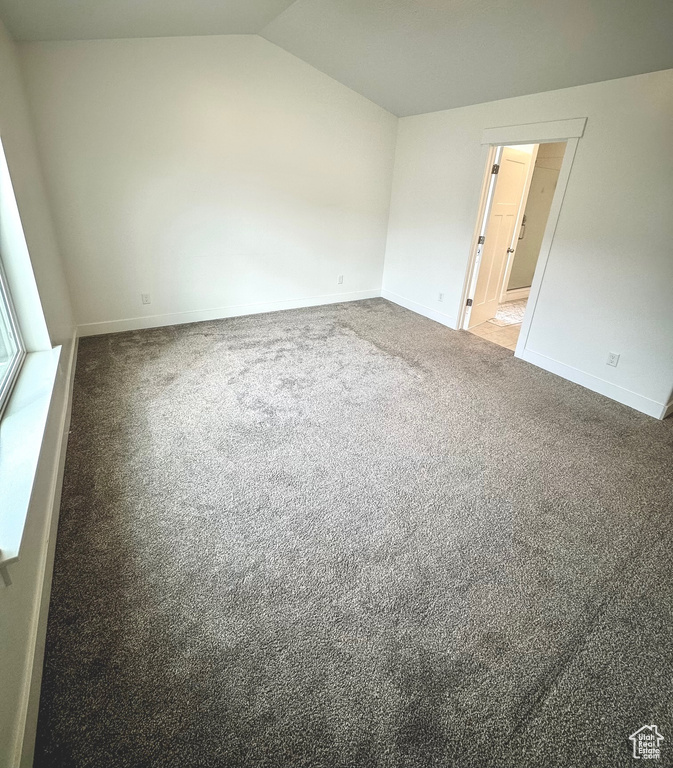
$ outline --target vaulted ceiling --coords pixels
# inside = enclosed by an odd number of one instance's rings
[[[16,40],[57,40],[249,33],[261,35],[399,116],[438,110],[621,77],[673,67],[673,0],[447,0],[220,0],[0,0],[0,16]]]
[[[257,33],[292,4],[292,0],[1,0],[0,5],[0,16],[15,39],[32,41],[204,35]]]

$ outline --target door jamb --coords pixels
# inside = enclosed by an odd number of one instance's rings
[[[534,172],[536,160],[540,145],[536,144],[531,157],[531,161],[525,182],[520,208],[518,212],[514,230],[512,242],[510,244],[510,248],[514,248],[514,252],[508,253],[502,282],[499,293],[499,303],[503,303],[516,254],[521,226],[527,203]]]
[[[458,328],[465,328],[469,318],[468,299],[474,296],[481,252],[478,248],[478,242],[485,219],[491,188],[491,178],[488,171],[499,145],[535,144],[566,141],[566,148],[541,247],[531,287],[527,306],[515,353],[515,357],[521,357],[526,346],[555,233],[579,140],[583,136],[587,117],[573,119],[484,129],[481,143],[488,146],[486,169],[483,181],[476,226],[471,245],[470,256],[467,267],[458,318]]]
[[[473,299],[475,294],[482,254],[482,249],[478,239],[485,233],[494,193],[494,189],[497,179],[492,170],[502,154],[502,146],[491,145],[488,149],[479,205],[479,214],[472,240],[471,251],[472,256],[466,274],[464,283],[462,303],[457,327],[467,329],[471,312],[471,308],[467,306],[467,298]]]
[[[534,274],[523,320],[515,351],[515,357],[522,357],[528,340],[542,284],[559,219],[561,210],[567,187],[572,166],[579,141],[578,137],[567,139],[564,157],[559,174],[557,185],[552,201]]]

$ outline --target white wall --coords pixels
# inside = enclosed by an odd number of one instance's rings
[[[35,304],[35,286],[38,291],[46,322],[48,338],[42,338],[38,322],[32,323],[28,340],[32,348],[64,344],[26,522],[19,562],[8,567],[14,583],[9,587],[0,586],[0,767],[31,765],[32,743],[36,721],[42,657],[55,529],[63,454],[61,450],[65,426],[74,352],[74,326],[68,293],[51,220],[21,81],[14,44],[0,23],[0,131],[23,231],[21,236],[13,201],[9,206],[5,173],[1,183],[0,240],[10,279],[24,279],[20,311],[41,311]]]
[[[54,232],[51,214],[47,201],[42,173],[35,145],[35,138],[21,80],[15,45],[0,22],[0,137],[4,148],[29,252],[33,271],[52,344],[58,344],[70,341],[72,337],[73,323],[69,294]]]
[[[527,346],[543,364],[649,413],[659,412],[673,391],[673,303],[671,289],[673,282],[673,156],[670,151],[673,121],[673,70],[400,119],[384,277],[384,294],[456,328],[486,160],[485,148],[480,144],[484,128],[583,117],[589,118],[584,136],[580,139]],[[622,354],[618,368],[609,368],[605,363],[609,350]],[[436,301],[439,291],[446,295],[443,303]]]
[[[21,56],[78,321],[88,333],[372,295],[380,291],[397,118],[274,45],[254,35],[22,44]],[[152,304],[144,307],[139,296],[151,292]]]

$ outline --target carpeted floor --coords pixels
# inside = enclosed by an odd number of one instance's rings
[[[665,766],[673,755],[672,422],[658,422],[514,358],[512,353],[468,333],[452,331],[378,298],[368,301],[83,339],[80,344],[53,586],[35,766],[52,768],[371,767],[613,768],[632,765],[628,736],[643,724],[659,725]]]

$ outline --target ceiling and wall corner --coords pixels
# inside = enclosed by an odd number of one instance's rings
[[[16,41],[42,41],[137,38],[148,37],[217,35],[228,34],[256,34],[292,4],[293,0],[150,0],[68,0],[57,2],[50,0],[1,0],[0,14]]]
[[[673,67],[673,4],[668,0],[642,0],[616,3],[612,0],[507,0],[310,0],[189,0],[94,0],[0,0],[0,13],[16,40],[27,41],[235,34],[259,34],[396,115],[412,115],[624,77]]]
[[[563,3],[535,0],[425,0],[298,0],[262,31],[263,35],[401,117],[621,77],[673,67],[673,47],[670,43],[673,26],[673,4],[665,0],[646,0],[636,3],[615,3],[610,0],[569,0]]]

